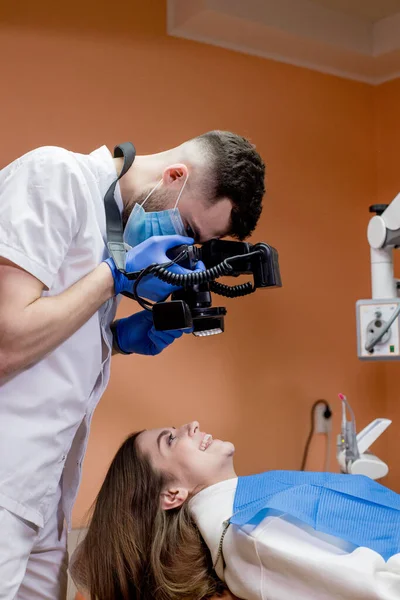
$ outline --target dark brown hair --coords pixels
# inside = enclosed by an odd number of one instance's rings
[[[169,477],[154,470],[148,457],[140,452],[137,443],[139,432],[128,437],[118,451],[111,464],[96,500],[92,508],[92,515],[87,534],[74,555],[71,573],[78,586],[87,589],[92,600],[199,600],[220,592],[224,587],[213,571],[210,554],[189,512],[188,502],[179,509],[165,511],[160,508],[160,495]]]
[[[226,197],[231,200],[233,205],[230,230],[226,233],[241,240],[248,237],[255,228],[262,211],[262,201],[265,191],[265,165],[261,157],[252,143],[244,137],[231,132],[215,130],[196,137],[192,140],[202,145],[205,152],[209,159],[211,184],[210,197],[211,201],[215,203],[222,198]]]

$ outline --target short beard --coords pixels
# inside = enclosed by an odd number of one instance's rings
[[[168,206],[169,200],[169,195],[166,191],[158,190],[160,189],[154,191],[152,195],[146,201],[144,207],[143,207],[146,212],[153,212],[163,210]],[[136,204],[141,205],[144,201],[149,192],[145,191],[132,197],[129,202],[124,208],[122,213],[122,217],[123,227],[125,228],[126,224],[133,209]]]

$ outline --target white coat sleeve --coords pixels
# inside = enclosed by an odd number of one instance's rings
[[[0,256],[13,262],[40,280],[47,288],[51,288],[54,279],[64,260],[70,245],[79,228],[77,205],[84,192],[85,185],[73,154],[64,149],[53,147],[44,147],[33,151],[16,160],[0,172]]]

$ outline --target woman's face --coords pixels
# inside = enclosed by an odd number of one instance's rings
[[[175,508],[181,504],[189,494],[195,493],[200,489],[230,478],[236,477],[233,464],[234,445],[229,442],[224,442],[218,439],[213,439],[211,435],[201,431],[197,420],[177,428],[172,427],[161,429],[146,430],[138,436],[137,441],[140,451],[149,457],[153,468],[170,476],[170,482],[166,491],[167,497],[163,503],[164,508]]]

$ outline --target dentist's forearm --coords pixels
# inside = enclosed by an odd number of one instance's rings
[[[0,322],[0,379],[13,374],[37,362],[67,339],[92,317],[103,304],[114,295],[114,282],[110,269],[107,264],[101,263],[97,268],[59,295],[50,297],[40,297],[24,307],[16,308],[13,299],[18,292],[17,286],[18,276],[11,281],[11,289],[6,290],[4,278],[0,286],[0,290],[2,294],[2,306],[7,308],[1,311]],[[8,302],[3,300],[5,293],[9,296]]]

